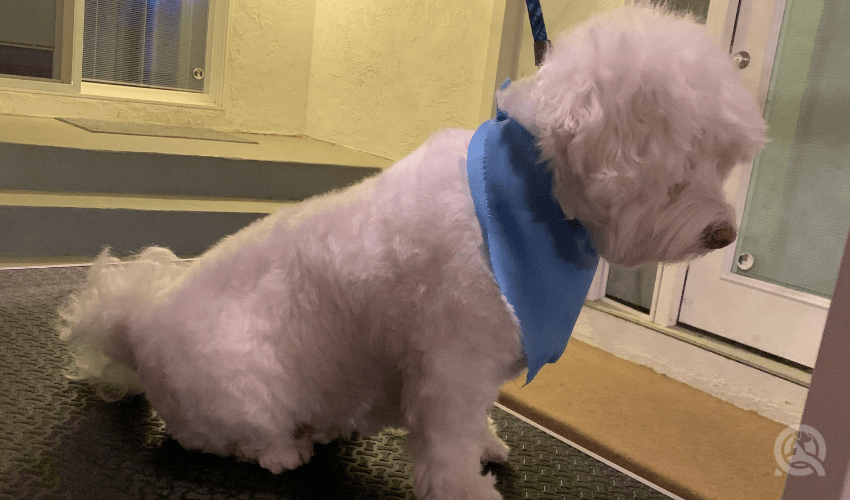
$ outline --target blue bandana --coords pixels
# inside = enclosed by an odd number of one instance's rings
[[[588,233],[578,221],[567,219],[552,195],[552,175],[548,172],[532,135],[516,121],[500,110],[495,120],[486,121],[475,132],[468,150],[467,170],[473,201],[496,280],[519,320],[528,368],[527,383],[531,382],[544,364],[556,362],[564,351],[592,282],[598,262],[598,254],[591,245]]]

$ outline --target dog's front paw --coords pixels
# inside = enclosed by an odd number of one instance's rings
[[[446,478],[439,478],[435,479],[434,484],[428,491],[422,492],[417,492],[417,497],[425,500],[502,500],[502,495],[495,489],[496,477],[491,473],[484,475],[478,475],[468,478],[451,478],[454,480],[446,480]]]
[[[497,435],[497,431],[494,422],[488,416],[488,425],[482,436],[481,445],[482,450],[480,460],[482,464],[491,463],[503,463],[507,462],[510,449]]]
[[[510,449],[502,440],[496,437],[495,440],[485,445],[482,451],[480,459],[482,464],[491,463],[503,463],[507,462]]]
[[[307,442],[297,441],[287,446],[272,447],[265,450],[258,457],[259,465],[275,474],[279,474],[285,470],[292,470],[308,462],[313,454],[313,446],[312,442]]]

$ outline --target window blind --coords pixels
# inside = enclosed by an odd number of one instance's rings
[[[85,0],[83,64],[83,80],[197,92],[204,92],[206,75],[206,52],[208,33],[209,0]]]

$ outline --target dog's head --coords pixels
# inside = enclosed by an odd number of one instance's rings
[[[499,106],[534,133],[553,173],[553,194],[567,215],[577,218],[590,232],[597,249],[608,262],[629,266],[658,261],[671,262],[692,258],[729,244],[736,238],[735,211],[725,200],[721,184],[736,164],[751,159],[766,141],[766,126],[753,97],[742,84],[730,55],[717,45],[705,28],[690,19],[659,8],[625,7],[591,20],[556,41],[540,69],[531,77],[515,82],[497,95]]]

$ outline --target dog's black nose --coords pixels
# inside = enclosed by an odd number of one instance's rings
[[[704,231],[705,244],[708,249],[720,249],[734,242],[737,236],[737,232],[733,226],[727,223],[716,226],[710,226]]]

